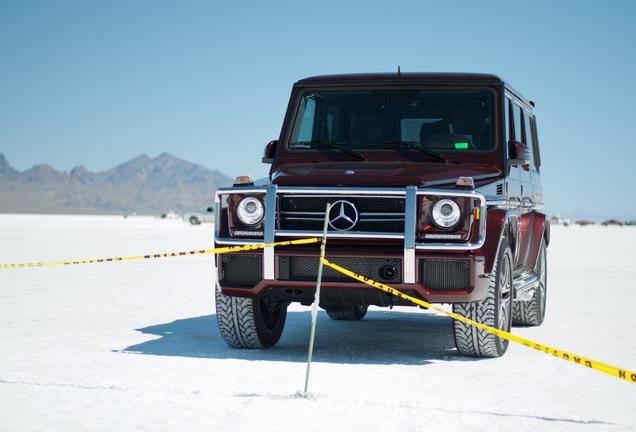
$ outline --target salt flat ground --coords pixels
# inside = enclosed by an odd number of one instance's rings
[[[311,318],[309,308],[291,305],[286,328],[279,345],[267,351],[232,350],[225,345],[216,326],[213,292],[214,273],[212,255],[68,266],[0,269],[0,431],[127,431],[131,430],[280,431],[342,430],[353,431],[540,431],[636,431],[636,385],[514,343],[504,357],[497,359],[460,358],[454,350],[450,318],[438,313],[411,308],[373,309],[361,322],[334,322],[320,311],[307,398],[299,396],[304,387]],[[549,286],[547,319],[542,327],[513,329],[523,337],[631,370],[636,370],[636,266],[634,262],[636,227],[555,227],[548,253]],[[136,217],[16,215],[0,215],[0,263],[78,260],[207,249],[213,248],[212,225],[191,226],[181,221]]]

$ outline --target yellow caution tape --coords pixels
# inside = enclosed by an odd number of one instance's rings
[[[11,264],[0,264],[0,269],[13,268],[38,267],[72,265],[135,260],[162,258],[195,255],[246,251],[262,249],[266,247],[275,247],[292,245],[316,243],[321,240],[318,238],[309,238],[305,239],[293,240],[267,244],[240,245],[234,246],[224,247],[206,250],[201,250],[144,255],[86,260],[68,261],[31,263]]]
[[[422,300],[403,293],[391,287],[346,269],[330,262],[321,255],[320,260],[323,264],[359,281],[428,309],[431,309],[494,334],[499,337],[503,338],[580,365],[600,371],[629,382],[636,383],[636,372],[614,366],[523,338],[502,330],[487,326],[441,308]],[[308,238],[265,244],[239,245],[203,250],[167,253],[86,260],[50,262],[8,264],[0,264],[0,269],[72,265],[162,258],[207,254],[236,252],[262,249],[266,247],[274,247],[303,244],[308,244],[320,242],[321,238]]]
[[[440,312],[453,318],[464,322],[494,334],[499,337],[522,344],[523,345],[537,350],[592,369],[609,374],[615,377],[629,382],[636,383],[636,372],[614,366],[594,360],[569,352],[528,340],[505,331],[484,325],[433,305],[427,302],[403,293],[393,288],[346,269],[328,261],[327,259],[321,258],[323,264],[355,279],[400,298],[410,301],[420,306]]]

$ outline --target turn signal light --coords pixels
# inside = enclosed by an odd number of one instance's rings
[[[469,177],[461,176],[457,179],[456,184],[459,187],[474,188],[474,181],[472,177]]]

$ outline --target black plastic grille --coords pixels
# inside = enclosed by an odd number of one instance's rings
[[[396,283],[401,282],[402,278],[400,261],[396,259],[372,258],[330,258],[329,261],[353,272],[377,281],[387,283],[391,282]],[[304,281],[316,281],[318,276],[319,258],[315,257],[279,256],[279,280]],[[335,282],[355,282],[354,279],[327,266],[323,266],[322,281]],[[386,279],[380,276],[380,270],[386,266],[394,267],[396,271],[395,276],[391,279]]]
[[[279,197],[279,230],[322,231],[324,223],[324,215],[327,203],[333,204],[341,199],[354,203],[359,215],[359,223],[350,231],[357,232],[376,232],[397,233],[404,232],[405,206],[405,197],[336,196],[298,196],[291,195]]]
[[[262,260],[260,255],[227,254],[223,254],[221,259],[222,263],[221,272],[221,276],[225,284],[230,285],[252,287],[262,280]]]
[[[450,291],[457,291],[468,290],[470,287],[470,262],[467,260],[441,260],[423,259],[419,261],[419,279],[425,287],[431,290]]]

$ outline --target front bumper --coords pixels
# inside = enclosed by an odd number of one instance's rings
[[[288,300],[306,302],[310,293],[315,290],[319,265],[319,244],[275,248],[269,245],[276,241],[323,236],[316,228],[325,215],[315,211],[311,216],[313,229],[307,230],[291,229],[279,221],[287,212],[281,206],[282,198],[315,196],[325,200],[356,197],[362,201],[371,199],[401,200],[402,214],[391,213],[391,221],[398,221],[399,231],[329,231],[327,235],[327,259],[356,273],[432,303],[477,301],[485,296],[488,286],[488,275],[484,274],[485,260],[478,250],[484,245],[486,204],[484,196],[472,190],[466,191],[422,189],[412,186],[401,188],[316,188],[280,187],[270,185],[262,187],[233,188],[219,189],[216,196],[217,218],[227,214],[226,203],[232,194],[259,194],[265,198],[265,222],[261,239],[233,238],[223,220],[217,219],[215,241],[217,246],[240,245],[264,245],[263,250],[217,255],[218,282],[224,294],[245,297],[260,297],[275,291]],[[477,210],[473,225],[474,233],[467,242],[417,241],[416,228],[418,199],[421,195],[469,198]],[[329,268],[323,268],[321,287],[326,292],[356,291],[362,293],[376,289]],[[354,300],[382,305],[385,299],[376,300]],[[311,219],[303,213],[304,220]]]
[[[468,252],[452,254],[418,253],[415,257],[415,282],[406,282],[403,255],[395,252],[366,250],[362,253],[357,253],[349,248],[328,248],[326,259],[355,273],[431,303],[447,303],[479,301],[487,292],[489,281],[488,275],[484,274],[484,257]],[[228,295],[247,297],[261,297],[275,290],[288,300],[304,302],[311,298],[317,284],[319,265],[319,251],[306,248],[281,248],[274,251],[274,279],[263,279],[264,258],[263,252],[246,252],[217,255],[218,282],[223,292]],[[321,290],[329,296],[329,291],[375,291],[376,289],[328,267],[322,266]],[[391,300],[366,300],[364,303],[388,306]]]

